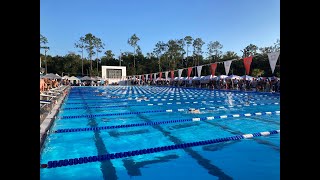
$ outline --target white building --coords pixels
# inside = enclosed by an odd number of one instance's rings
[[[102,78],[108,80],[109,84],[116,83],[117,83],[121,85],[125,85],[124,83],[126,79],[126,66],[102,66]]]

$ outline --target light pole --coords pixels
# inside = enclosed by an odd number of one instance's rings
[[[48,50],[46,47],[45,52],[45,74],[47,74],[47,66],[46,53]]]

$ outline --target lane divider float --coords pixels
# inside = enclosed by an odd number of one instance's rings
[[[166,151],[179,149],[183,149],[191,147],[200,146],[218,143],[230,141],[237,141],[243,139],[248,139],[261,136],[266,136],[280,133],[280,130],[270,130],[272,131],[267,131],[248,134],[244,134],[227,137],[213,139],[193,142],[177,144],[165,146],[161,146],[152,148],[148,148],[137,150],[121,152],[104,154],[105,155],[88,156],[86,157],[74,158],[59,160],[48,161],[48,163],[46,164],[40,164],[40,168],[54,168],[73,165],[82,164],[93,162],[110,160],[115,159],[128,157],[141,155],[155,153],[163,151]]]

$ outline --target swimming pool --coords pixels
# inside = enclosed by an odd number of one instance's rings
[[[40,179],[47,179],[178,179],[280,179],[280,136],[279,132],[280,126],[280,94],[233,91],[144,86],[108,86],[106,87],[73,87],[63,104],[55,122],[50,130],[41,153],[40,163],[46,168],[40,168]],[[201,114],[193,114],[189,112],[189,108],[199,109]],[[147,99],[138,99],[146,96]],[[243,138],[253,136],[253,138]]]

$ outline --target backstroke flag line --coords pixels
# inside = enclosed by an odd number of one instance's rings
[[[165,71],[165,78],[167,81],[168,77],[168,72],[170,71]]]
[[[228,75],[231,64],[233,60],[228,60],[230,61],[225,61],[224,64],[226,75]]]
[[[182,72],[184,69],[178,69],[178,74],[179,80],[180,80]]]
[[[199,78],[201,75],[202,66],[197,66],[197,72]]]
[[[249,57],[247,57],[243,59],[244,66],[246,71],[246,75],[249,75],[250,67],[252,60],[253,57],[251,56]]]
[[[171,70],[171,81],[175,80],[174,79],[174,72],[175,71]]]
[[[217,66],[217,63],[212,64],[210,65],[212,77],[213,76],[215,75],[215,71]]]
[[[268,55],[270,66],[273,74],[274,72],[274,70],[280,53],[280,51],[276,52],[274,52],[268,53]]]
[[[188,79],[190,79],[190,75],[192,71],[192,68],[194,67],[188,67],[188,70],[187,75]]]

